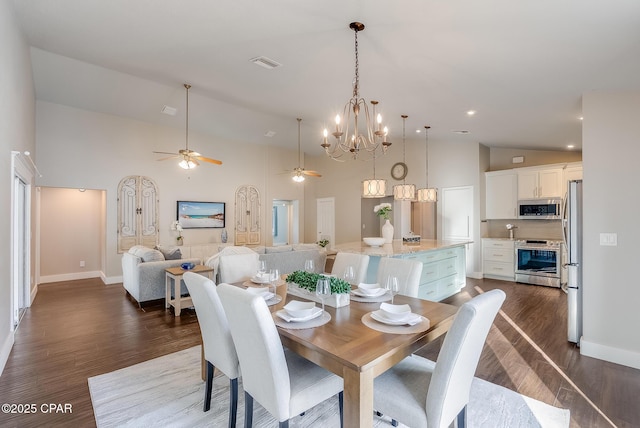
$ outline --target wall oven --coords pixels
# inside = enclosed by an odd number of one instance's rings
[[[561,283],[562,265],[562,245],[561,241],[536,240],[518,240],[514,243],[515,251],[515,272],[516,282],[554,287],[560,287]]]

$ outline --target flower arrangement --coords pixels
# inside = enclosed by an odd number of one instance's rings
[[[286,282],[296,284],[301,288],[309,290],[311,292],[315,292],[318,279],[323,275],[311,272],[295,271],[287,275]],[[342,294],[351,292],[351,287],[349,283],[339,278],[334,277],[330,277],[331,294]]]
[[[320,247],[324,248],[329,244],[329,240],[325,239],[324,239],[317,241],[317,243]]]
[[[386,220],[389,220],[391,211],[392,211],[391,204],[389,203],[382,203],[380,204],[375,206],[374,209],[374,213],[383,218]]]
[[[182,234],[183,228],[180,224],[179,221],[174,221],[171,228],[172,230],[176,230],[178,232],[178,236],[176,238],[177,241],[180,245],[183,241],[183,237]]]

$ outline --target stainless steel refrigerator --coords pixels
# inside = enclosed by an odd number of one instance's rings
[[[568,341],[579,344],[582,334],[582,322],[583,318],[582,311],[583,282],[582,267],[582,180],[573,180],[568,182],[568,188],[567,197],[564,206],[563,232],[567,253],[567,259],[566,263],[567,271],[567,282],[565,291],[567,292],[568,300]]]

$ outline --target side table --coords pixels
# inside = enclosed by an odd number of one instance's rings
[[[170,305],[174,306],[174,312],[176,317],[180,316],[181,308],[193,306],[191,297],[181,297],[181,289],[182,275],[186,272],[191,272],[204,275],[212,280],[213,268],[203,265],[196,265],[193,269],[185,270],[180,267],[169,268],[165,269],[166,274],[165,285],[165,289],[166,293],[165,297],[165,308],[169,309]],[[174,289],[174,298],[171,300],[171,288],[172,282]]]

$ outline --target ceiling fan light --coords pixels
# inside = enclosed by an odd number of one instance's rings
[[[305,179],[306,178],[302,175],[298,173],[292,177],[293,181],[297,182],[299,183],[304,181]]]
[[[196,167],[197,165],[194,161],[185,159],[184,159],[180,161],[178,165],[182,168],[185,169],[192,169]]]

